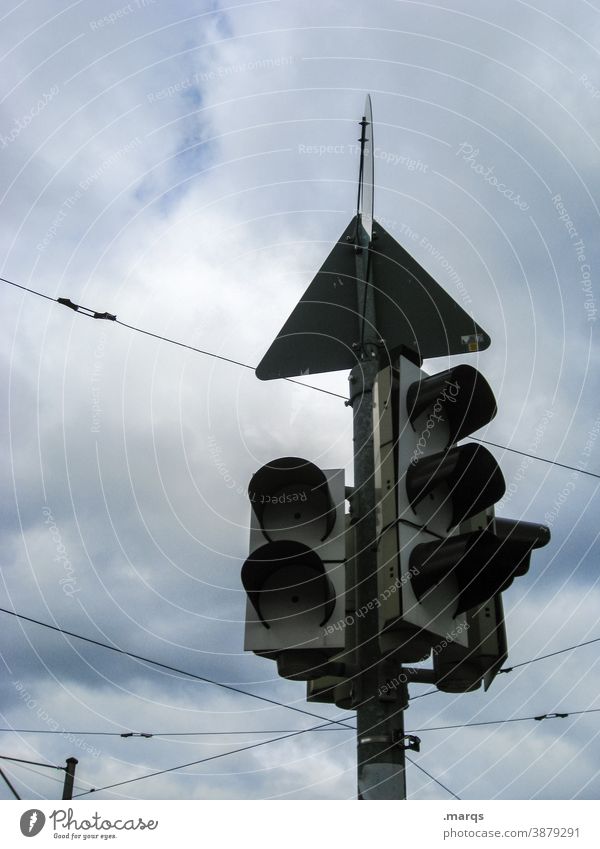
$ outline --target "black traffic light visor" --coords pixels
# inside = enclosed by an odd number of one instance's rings
[[[248,492],[252,507],[266,538],[270,539],[268,532],[265,528],[263,520],[265,509],[284,488],[296,485],[300,487],[309,487],[314,494],[323,500],[324,507],[323,511],[325,530],[322,541],[329,536],[335,524],[336,516],[336,509],[331,496],[327,478],[323,471],[313,463],[299,457],[286,457],[273,460],[259,469],[250,480]]]
[[[412,509],[415,509],[418,503],[441,484],[446,484],[449,492],[447,497],[452,505],[452,516],[448,530],[453,527],[494,504],[505,494],[505,481],[497,462],[491,453],[482,446],[469,443],[462,446],[454,447],[447,451],[418,458],[408,467],[406,474],[406,489]]]
[[[319,557],[311,548],[297,541],[275,541],[262,546],[253,552],[244,563],[241,572],[242,583],[250,601],[264,626],[270,628],[269,624],[263,617],[261,609],[261,595],[271,591],[262,589],[267,580],[280,569],[296,564],[313,573],[314,577],[301,583],[305,584],[315,582],[322,600],[323,612],[322,620],[318,625],[323,626],[331,616],[335,607],[335,590],[328,576],[324,565]],[[293,584],[290,588],[303,585]]]
[[[449,444],[456,442],[490,422],[496,414],[497,408],[493,393],[485,378],[470,365],[459,365],[455,367],[415,382],[409,388],[407,394],[407,412],[412,425],[421,414],[429,410],[442,413],[448,422],[450,430]]]
[[[497,519],[484,530],[467,534],[452,536],[440,543],[426,543],[415,547],[411,553],[410,564],[412,574],[411,583],[416,596],[419,600],[448,574],[453,573],[456,579],[458,592],[453,617],[486,602],[496,594],[507,589],[515,577],[523,575],[529,570],[531,550],[545,546],[551,537],[547,526],[507,519]]]

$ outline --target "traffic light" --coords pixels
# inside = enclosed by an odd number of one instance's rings
[[[381,619],[381,645],[383,652],[395,651],[399,660],[412,661],[419,648],[425,653],[444,642],[469,649],[468,631],[473,625],[473,613],[470,622],[467,613],[487,603],[528,570],[531,551],[548,543],[549,530],[540,525],[495,517],[482,528],[466,528],[465,523],[490,508],[505,492],[504,478],[493,455],[480,444],[456,444],[491,420],[497,412],[494,396],[483,376],[469,365],[460,365],[432,376],[424,372],[417,356],[405,350],[396,363],[379,373],[375,397],[375,420],[391,416],[395,454],[396,506],[395,519],[383,508],[384,519],[378,542],[383,549],[387,535],[387,561],[380,565],[380,585],[399,588],[383,608]],[[381,451],[382,443],[375,438],[375,451]]]
[[[490,600],[467,611],[467,628],[468,646],[464,647],[452,641],[440,643],[433,648],[434,681],[438,689],[447,692],[469,692],[478,689],[483,681],[485,690],[487,690],[507,657],[508,651],[502,599],[501,593],[497,593]],[[494,519],[494,508],[490,508],[460,524],[459,530],[460,534],[485,530]]]
[[[345,495],[343,469],[323,470],[301,458],[283,457],[266,464],[253,475],[248,490],[252,508],[249,555],[242,567],[241,580],[247,595],[245,641],[245,649],[277,661],[279,675],[296,680],[308,680],[337,671],[330,659],[344,648],[344,575],[345,541],[344,507]]]
[[[340,708],[349,710],[353,707],[354,684],[357,671],[356,646],[356,594],[355,531],[351,521],[351,516],[346,514],[345,586],[344,650],[331,659],[331,666],[340,674],[323,676],[307,682],[307,701],[330,703]]]
[[[403,619],[403,602],[398,525],[398,420],[398,370],[388,366],[379,372],[374,386],[373,417],[376,520],[376,540],[379,596],[380,646],[383,654],[394,653],[395,658],[402,663],[411,663],[424,659],[430,652],[431,644],[428,633]]]

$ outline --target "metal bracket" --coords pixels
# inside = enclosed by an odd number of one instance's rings
[[[406,750],[410,750],[418,752],[420,751],[420,745],[421,741],[419,737],[410,734],[402,735],[398,735],[394,734],[393,736],[398,738],[394,740],[395,744]]]
[[[546,714],[533,717],[535,721],[540,721],[545,719],[554,718],[565,718],[570,715],[567,713],[550,713]]]
[[[392,747],[397,746],[405,750],[420,751],[420,747],[421,739],[414,735],[399,734],[395,731],[390,735],[374,735],[360,738],[360,745],[379,743]]]
[[[66,306],[75,311],[92,318],[105,320],[116,321],[116,316],[107,312],[99,312],[83,306],[74,303],[69,298],[59,297],[55,300],[60,304]]]
[[[150,738],[154,736],[154,735],[150,733],[140,732],[128,732],[124,733],[120,733],[120,737],[125,738],[131,737]]]

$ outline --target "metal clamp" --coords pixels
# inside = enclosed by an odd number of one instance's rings
[[[420,751],[420,745],[421,741],[420,738],[414,735],[398,735],[394,734],[395,739],[394,743],[405,750],[410,750],[418,752]]]
[[[421,740],[417,736],[400,734],[393,732],[392,735],[374,735],[366,737],[362,737],[359,741],[361,745],[376,743],[386,744],[390,747],[397,746],[405,750],[420,751],[420,746]]]

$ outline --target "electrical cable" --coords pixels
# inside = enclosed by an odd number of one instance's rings
[[[222,736],[261,734],[279,734],[294,733],[302,731],[343,731],[356,730],[355,726],[340,727],[325,725],[308,729],[296,729],[262,730],[258,729],[223,731],[148,732],[67,731],[49,730],[0,728],[0,732],[44,734],[68,734],[82,736],[111,736],[123,738],[137,737],[162,739],[167,737]],[[540,715],[494,720],[412,729],[405,733],[414,734],[429,731],[451,730],[471,727],[502,724],[507,723],[559,718],[600,712],[599,708],[576,711],[560,712],[553,712]]]
[[[42,767],[52,769],[61,770],[65,771],[65,767],[33,761],[5,755],[0,755],[0,760],[7,760],[16,762],[24,764],[28,764]]]
[[[266,745],[275,742],[286,739],[324,727],[325,726],[314,726],[316,727],[301,730],[278,737],[256,743],[234,750],[214,755],[191,762],[169,768],[156,771],[99,788],[93,788],[83,793],[78,793],[74,798],[110,789],[144,779],[180,770],[190,766],[194,766],[231,755],[240,753]]]
[[[280,707],[289,709],[315,719],[325,720],[326,724],[334,724],[352,728],[342,720],[331,719],[294,706],[285,704],[269,698],[226,684],[208,678],[128,651],[111,645],[58,627],[7,609],[0,607],[0,612],[9,614],[19,619],[33,623],[57,632],[92,644],[164,669],[184,675],[193,679],[244,695]]]
[[[410,758],[406,755],[406,760],[414,766],[420,770],[432,780],[440,786],[455,798],[461,802],[461,798],[449,788],[445,785],[439,780],[433,776],[425,769]]]
[[[14,787],[2,769],[0,767],[0,777],[2,777],[9,788],[17,800],[21,799]]]
[[[564,718],[571,716],[600,712],[600,708],[577,711],[561,712],[554,712],[540,715],[496,720],[473,722],[443,726],[418,728],[407,732],[413,734],[428,731],[437,731],[482,726],[502,724],[535,720],[540,721],[545,719]]]
[[[14,764],[15,768],[19,768],[48,780],[58,783],[62,786],[64,786],[64,780],[53,775],[49,775],[41,772],[29,766],[22,764]],[[84,790],[84,787],[79,784],[76,781],[73,786],[78,790]]]
[[[218,731],[163,732],[138,732],[78,731],[38,729],[22,729],[0,728],[0,732],[46,734],[67,734],[75,736],[110,736],[124,738],[140,737],[145,738],[183,737],[196,736],[224,736],[258,734],[284,734],[308,729],[280,729],[262,730],[258,729],[246,730]],[[330,731],[341,731],[356,730],[356,726],[338,726],[332,725],[321,727],[317,730]]]
[[[210,357],[254,371],[256,367],[196,347],[137,327],[121,321],[111,314],[96,312],[72,303],[67,299],[54,298],[36,290],[16,283],[6,278],[0,277],[0,281],[17,288],[45,299],[65,306],[69,306],[76,311],[93,318],[100,318],[112,320],[117,324],[133,331]],[[578,468],[552,460],[534,455],[493,442],[475,437],[469,437],[474,440],[519,455],[595,478],[600,480],[600,474]],[[283,380],[347,401],[346,396],[287,377]]]
[[[99,319],[110,320],[130,330],[212,358],[254,371],[255,367],[245,363],[211,352],[196,347],[143,329],[119,320],[116,316],[107,312],[101,313],[76,304],[66,298],[54,298],[38,291],[13,282],[0,276],[0,281],[30,293],[70,308],[88,317]],[[297,380],[287,377],[283,380],[347,401],[346,396],[326,389],[307,384]]]
[[[565,652],[569,651],[598,642],[600,641],[600,638],[594,638],[594,639],[563,649],[516,664],[510,667],[500,669],[497,674],[508,673],[517,668],[545,659],[556,656]]]
[[[409,697],[410,701],[413,701],[420,698],[441,692],[443,692],[437,689],[433,689],[435,690],[431,690],[424,693]]]
[[[471,436],[470,435],[469,439],[507,451],[521,455],[532,459],[538,461],[553,465],[567,470],[574,471],[600,480],[600,474],[588,471],[561,463],[557,461],[541,457],[509,447],[501,445],[497,443]]]

